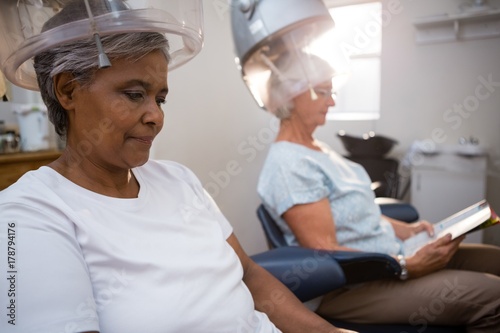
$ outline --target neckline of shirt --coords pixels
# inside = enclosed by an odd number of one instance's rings
[[[329,154],[334,151],[332,150],[324,143],[316,140],[316,141],[319,145],[320,150],[313,149],[301,144],[296,143],[289,141],[278,141],[273,143],[273,145],[287,145],[287,144],[300,149],[304,149],[304,150],[317,153],[323,155],[329,155]]]
[[[140,167],[131,169],[139,184],[139,192],[137,198],[120,198],[104,195],[85,188],[73,182],[62,175],[55,170],[47,166],[42,166],[39,170],[40,172],[50,179],[55,179],[62,187],[62,192],[72,192],[72,194],[82,195],[100,205],[112,205],[119,206],[124,209],[131,210],[141,207],[147,202],[148,191],[147,182],[143,179]]]

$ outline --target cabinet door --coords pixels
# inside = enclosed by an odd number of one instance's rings
[[[485,173],[480,172],[470,173],[463,173],[441,170],[417,168],[412,171],[411,202],[418,209],[420,217],[431,222],[437,222],[485,198],[486,190]],[[481,232],[468,235],[467,242],[482,242]]]
[[[0,155],[0,190],[5,189],[19,179],[22,175],[28,171],[37,169],[42,166],[49,164],[60,156],[62,152],[56,151],[42,151],[38,152],[26,152]]]

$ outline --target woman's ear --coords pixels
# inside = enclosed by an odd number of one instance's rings
[[[55,94],[58,100],[62,107],[66,110],[72,110],[74,101],[73,98],[73,94],[78,84],[74,79],[73,75],[67,72],[65,72],[56,75],[53,79]]]

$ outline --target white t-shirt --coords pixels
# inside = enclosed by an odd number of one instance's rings
[[[264,314],[255,311],[251,294],[242,280],[243,271],[238,257],[226,241],[232,232],[232,228],[193,174],[183,166],[172,162],[151,161],[132,170],[141,186],[138,198],[121,199],[104,196],[87,190],[71,182],[50,168],[44,167],[26,174],[14,185],[0,193],[0,266],[3,280],[0,284],[0,332],[66,333],[93,330],[113,333],[222,332],[263,333],[279,332]]]

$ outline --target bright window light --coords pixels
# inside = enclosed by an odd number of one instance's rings
[[[380,58],[382,45],[382,7],[380,1],[349,5],[335,6],[326,2],[335,23],[334,38],[342,53],[350,61],[350,72],[348,80],[337,90],[336,106],[330,109],[326,119],[332,120],[374,120],[380,117],[381,62]],[[334,78],[334,86],[337,84]]]

